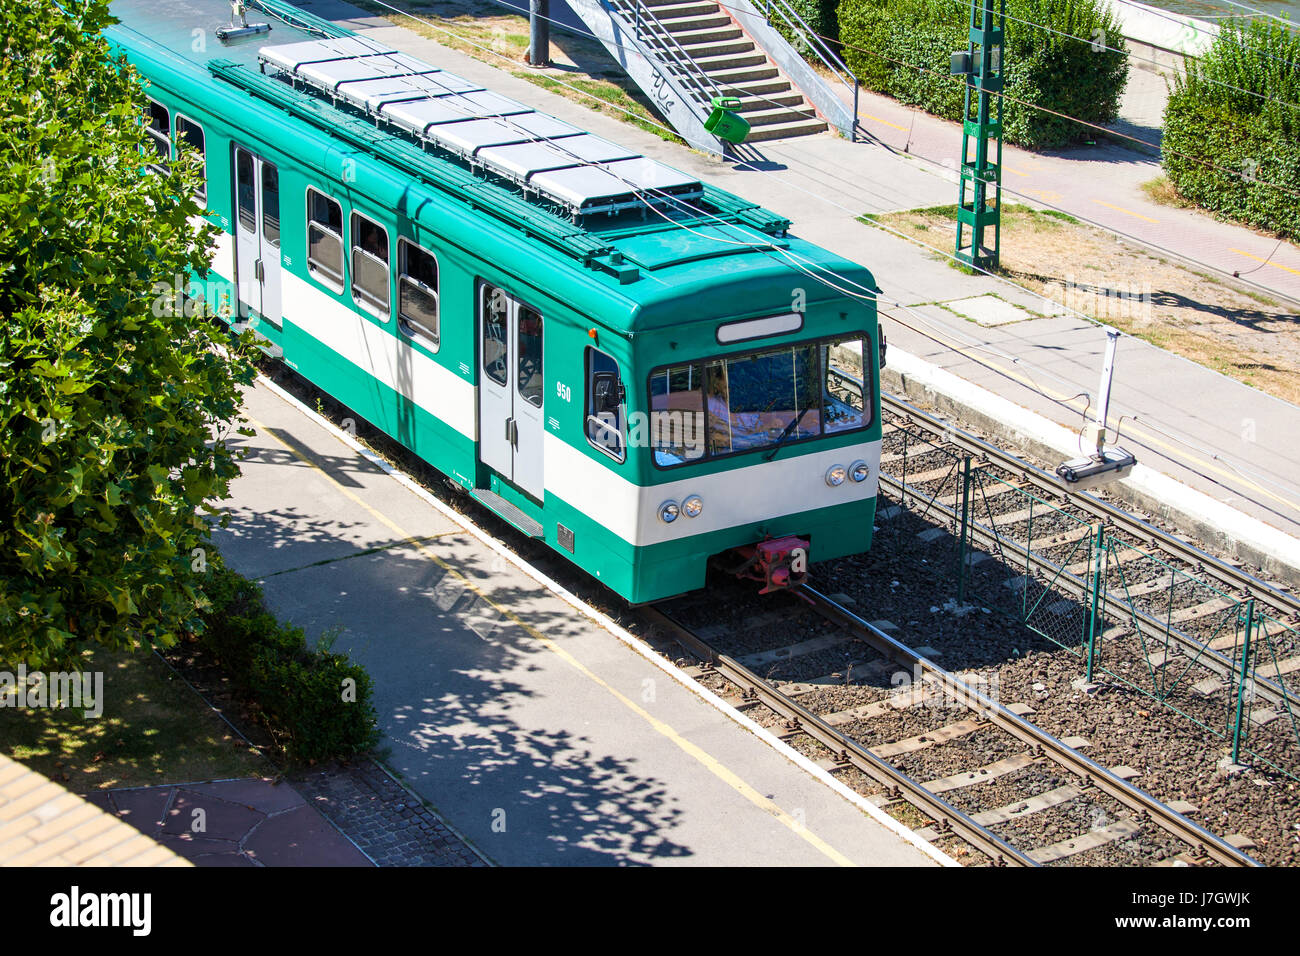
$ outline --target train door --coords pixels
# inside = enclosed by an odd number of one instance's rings
[[[539,500],[543,495],[544,390],[543,385],[543,317],[535,310],[496,287],[484,283],[480,295],[480,337],[482,366],[479,391],[479,432],[480,454],[482,462]]]
[[[280,193],[277,167],[236,144],[234,151],[236,206],[236,280],[241,306],[241,317],[246,319],[251,309],[278,328],[281,323]]]

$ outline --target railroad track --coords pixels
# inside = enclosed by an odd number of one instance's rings
[[[927,519],[957,529],[966,520],[972,544],[1050,583],[1051,588],[1073,599],[1088,599],[1097,587],[1085,562],[1070,562],[1080,540],[1100,527],[1128,545],[1121,554],[1136,578],[1121,589],[1106,584],[1100,593],[1109,618],[1117,625],[1101,635],[1103,642],[1130,627],[1142,638],[1146,665],[1172,673],[1177,666],[1203,668],[1209,675],[1194,686],[1205,697],[1232,685],[1241,667],[1233,657],[1241,638],[1230,620],[1238,601],[1251,600],[1277,617],[1265,625],[1265,637],[1278,640],[1283,653],[1253,666],[1255,696],[1269,708],[1251,715],[1259,725],[1300,710],[1300,691],[1287,686],[1284,677],[1300,670],[1300,646],[1290,646],[1300,629],[1300,599],[1113,504],[1084,492],[1067,492],[1054,475],[890,395],[882,394],[886,451],[881,461],[880,486],[902,505],[910,501]],[[1017,535],[1028,519],[1022,507],[1026,494],[1059,504],[1041,506],[1040,514],[1055,506],[1076,519],[1038,545]],[[962,459],[969,457],[978,467],[999,475],[993,490],[963,515],[956,490]],[[1165,565],[1207,584],[1212,591],[1187,586],[1160,611],[1142,607],[1142,596],[1162,593]],[[924,447],[904,460],[909,439],[918,439]],[[1141,569],[1144,558],[1155,558],[1158,569]],[[901,464],[907,471],[901,478],[889,473]],[[903,444],[904,455],[888,451]],[[1160,646],[1148,653],[1146,641]]]
[[[781,736],[806,735],[833,754],[827,769],[855,768],[884,789],[874,801],[883,806],[900,800],[915,807],[932,822],[919,832],[932,839],[955,837],[975,848],[996,865],[1035,866],[1063,859],[1155,827],[1186,847],[1174,860],[1193,865],[1254,866],[1260,865],[1237,845],[1212,833],[1131,783],[1129,768],[1105,768],[1079,752],[1083,739],[1057,739],[1023,718],[1027,706],[1005,706],[814,589],[804,586],[798,590],[819,614],[844,632],[839,639],[863,642],[879,663],[863,670],[879,673],[882,666],[898,668],[919,678],[907,688],[845,711],[820,713],[800,702],[827,681],[769,681],[734,656],[723,653],[658,606],[640,610],[658,634],[678,644],[701,663],[687,669],[697,678],[717,674],[739,689],[734,701],[742,707],[761,704],[779,716]],[[994,763],[925,781],[900,770],[888,758],[936,747],[984,728],[995,728],[1015,740],[1014,755]],[[991,829],[1082,798],[1096,799],[1101,794],[1123,807],[1126,814],[1080,834],[1045,845],[1022,846]],[[1037,765],[1049,764],[1073,778],[1075,782],[978,812],[964,811],[944,796]],[[841,729],[858,721],[873,721],[937,698],[969,713],[967,717],[904,739],[866,746]],[[823,648],[829,639],[825,636],[803,642],[805,648]],[[786,658],[801,653],[798,647],[784,649]]]
[[[978,813],[960,808],[952,795],[962,793],[969,780],[934,781],[926,774],[907,775],[843,732],[834,714],[819,714],[799,702],[810,699],[786,681],[777,686],[760,677],[752,667],[716,650],[653,607],[636,610],[657,621],[675,642],[700,661],[700,672],[715,672],[740,689],[742,705],[762,702],[784,721],[786,734],[806,734],[834,755],[831,767],[855,767],[877,784],[885,795],[875,801],[885,805],[898,798],[912,804],[931,821],[938,838],[950,835],[961,839],[994,862],[1012,865],[1040,865],[1033,848],[1019,849],[989,830],[995,824],[979,822]],[[986,727],[995,725],[988,713],[1034,739],[1033,744],[1011,732],[1012,738],[1023,745],[1023,760],[1062,766],[1051,755],[1060,754],[1068,762],[1080,743],[1070,738],[1055,740],[1023,720],[1010,708],[995,707],[991,710],[959,678],[938,676],[944,672],[864,622],[849,616],[845,625],[860,629],[857,639],[874,648],[874,641],[884,641],[880,659],[910,670],[919,666],[957,696],[975,700],[974,719]],[[1203,830],[1170,805],[1148,810],[1152,798],[1126,783],[1122,777],[1092,762],[1076,765],[1083,793],[1104,794],[1098,783],[1130,795],[1134,814],[1152,813],[1162,832],[1186,832],[1184,862],[1202,864],[1257,865],[1243,850]],[[381,451],[415,476],[427,471],[415,457],[380,437]],[[543,565],[556,564],[554,571],[562,575],[567,567],[548,552],[529,558]],[[846,613],[841,605],[821,600],[826,614]],[[1030,813],[1038,809],[1042,800],[1025,805]],[[306,385],[306,398],[320,394]],[[816,604],[813,590],[805,593]]]
[[[1137,541],[1154,548],[1198,570],[1224,588],[1246,594],[1286,617],[1300,618],[1300,598],[1209,554],[1196,546],[1155,526],[1118,506],[1084,492],[1070,492],[1064,489],[1055,475],[923,411],[896,397],[882,392],[882,407],[892,416],[894,424],[904,423],[914,425],[960,450],[1009,473],[1030,486],[1057,498],[1064,497],[1072,507],[1109,527],[1122,531]]]

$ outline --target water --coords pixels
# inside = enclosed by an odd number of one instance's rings
[[[1254,17],[1258,15],[1240,7],[1236,7],[1224,0],[1139,0],[1147,5],[1195,17],[1217,23],[1222,17],[1236,15]],[[1300,0],[1238,0],[1246,6],[1253,8],[1261,13],[1289,17],[1293,23],[1300,27]]]

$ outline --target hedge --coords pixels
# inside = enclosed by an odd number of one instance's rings
[[[1002,104],[1005,140],[1032,149],[1056,148],[1097,136],[1095,129],[1020,103],[1016,99],[1101,126],[1117,118],[1120,99],[1127,80],[1126,45],[1113,14],[1093,0],[1007,0],[1003,71],[1006,97]],[[964,104],[964,78],[949,76],[950,55],[967,49],[969,5],[958,0],[843,0],[838,10],[842,56],[866,87],[948,119],[961,120]],[[1055,34],[1029,24],[1049,25]]]
[[[837,0],[787,0],[789,5],[805,23],[812,32],[829,41],[835,41],[838,37]],[[783,35],[787,35],[787,39],[791,39],[785,26],[784,21],[779,15],[773,15],[772,22]],[[765,10],[762,0],[756,0],[755,6],[761,11]],[[836,45],[832,42],[828,42],[833,50]],[[813,56],[807,50],[804,55]]]
[[[279,622],[265,607],[262,588],[227,568],[218,554],[210,559],[201,587],[210,605],[201,614],[203,629],[198,636],[201,645],[230,680],[237,694],[256,708],[261,720],[290,759],[308,763],[349,757],[373,749],[379,738],[372,701],[372,681],[365,669],[326,647],[309,648],[301,628]],[[353,687],[352,700],[344,700],[344,688]]]
[[[1277,24],[1254,20],[1250,25],[1226,24],[1206,56],[1198,62],[1188,59],[1186,75],[1177,78],[1164,115],[1163,166],[1173,185],[1181,196],[1221,215],[1277,232],[1291,239],[1300,239],[1300,111],[1288,104],[1300,103],[1300,36]]]

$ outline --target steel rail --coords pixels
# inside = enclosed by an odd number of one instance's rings
[[[1085,784],[1104,792],[1204,855],[1226,866],[1260,866],[1252,857],[1177,812],[1161,801],[1071,748],[1062,741],[1025,720],[954,675],[887,635],[830,598],[805,584],[795,590],[812,601],[819,613],[850,632],[895,663],[916,670],[939,685],[943,691],[966,703],[984,719],[1033,748],[1037,748],[1082,778]]]
[[[1260,579],[1213,556],[1191,544],[1111,504],[1086,493],[1064,489],[1056,476],[899,399],[882,391],[881,402],[887,409],[976,457],[1012,472],[1042,490],[1063,498],[1104,523],[1115,526],[1194,566],[1222,584],[1246,594],[1286,615],[1300,615],[1300,596],[1289,594]]]
[[[761,702],[783,718],[788,729],[805,733],[836,754],[836,761],[854,767],[895,793],[906,793],[906,799],[933,817],[941,833],[956,836],[977,848],[996,864],[1035,867],[1037,863],[909,776],[875,755],[859,743],[847,737],[731,657],[718,652],[659,608],[648,606],[640,609],[644,616],[670,634],[671,638],[704,663],[706,668],[717,672],[740,688],[746,697]]]
[[[1109,613],[1109,617],[1118,621],[1131,620],[1143,636],[1162,642],[1167,637],[1191,660],[1230,682],[1235,681],[1240,669],[1236,662],[1192,635],[1133,606],[1123,595],[1109,589],[1105,591],[1106,607],[1125,607],[1122,613]],[[1083,597],[1091,593],[1091,585],[1050,559],[1011,539],[1005,537],[972,517],[969,524],[972,540],[985,546],[991,551],[1008,554],[1028,570],[1037,570],[1048,578],[1049,584],[1072,596]],[[961,520],[958,512],[935,497],[882,472],[879,477],[881,484],[894,490],[901,498],[906,495],[925,501],[927,509],[953,525]],[[1274,679],[1261,676],[1252,667],[1252,680],[1256,696],[1271,705],[1286,705],[1300,710],[1300,695]]]

